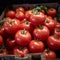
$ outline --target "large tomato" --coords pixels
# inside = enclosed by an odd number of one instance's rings
[[[5,30],[5,32],[7,32],[9,34],[15,34],[20,28],[20,21],[16,19],[11,19],[13,20],[5,20],[4,24],[3,25],[3,26]]]
[[[30,20],[31,24],[33,24],[35,26],[39,25],[44,24],[44,22],[46,18],[46,16],[41,12],[36,13],[38,14],[35,13],[30,16]]]
[[[47,49],[44,51],[44,55],[46,59],[47,60],[53,60],[57,58],[55,57],[57,57],[55,52]]]
[[[6,43],[8,49],[13,49],[15,46],[15,40],[11,38],[7,38]]]
[[[56,9],[52,8],[50,8],[49,10],[48,8],[47,14],[50,16],[55,17],[57,13]]]
[[[24,13],[20,11],[21,12],[17,12],[15,16],[17,19],[22,20],[24,19]]]
[[[60,37],[57,35],[51,35],[53,36],[49,36],[47,42],[48,47],[52,50],[60,50]]]
[[[25,48],[18,47],[15,47],[13,51],[14,54],[20,56],[21,57],[23,57],[30,52],[28,50],[25,46]]]
[[[18,7],[16,10],[16,12],[20,12],[20,11],[24,13],[25,11],[23,7]]]
[[[46,40],[49,36],[49,31],[47,27],[45,26],[40,26],[36,28],[35,28],[33,32],[33,34],[34,38],[38,39],[42,41]]]
[[[35,40],[32,40],[29,45],[29,48],[30,52],[35,53],[43,52],[44,50],[44,46],[43,42]]]
[[[13,10],[9,11],[6,13],[6,17],[15,18],[15,11],[11,11]]]
[[[3,38],[0,34],[0,49],[2,47],[3,43]]]
[[[45,21],[45,26],[47,26],[50,31],[53,31],[56,25],[54,20],[52,19],[53,18],[47,17]]]
[[[24,29],[30,32],[34,31],[33,30],[33,27],[31,23],[32,22],[27,21],[23,21],[20,25],[20,29],[23,30]]]
[[[25,12],[25,16],[26,20],[30,21],[30,17],[32,13],[32,10],[29,10]]]
[[[29,44],[31,40],[32,37],[31,36],[29,32],[25,30],[20,30],[15,34],[15,38],[16,44],[17,44],[21,46],[25,46]]]

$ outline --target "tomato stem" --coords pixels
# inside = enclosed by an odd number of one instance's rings
[[[59,37],[56,33],[54,36],[54,38],[59,39]]]
[[[28,32],[26,30],[22,30],[21,34],[26,34]]]
[[[38,26],[39,29],[43,29],[43,26],[41,25]]]
[[[46,23],[49,23],[48,19],[46,19]]]
[[[45,52],[50,53],[48,52],[50,51],[48,47],[45,51]]]
[[[29,21],[25,21],[25,24],[29,24]]]

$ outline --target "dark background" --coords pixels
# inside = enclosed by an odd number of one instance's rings
[[[7,5],[14,4],[21,4],[26,3],[24,4],[29,3],[29,4],[36,3],[45,3],[50,2],[48,3],[54,2],[58,2],[58,0],[0,0],[0,15],[4,9]]]

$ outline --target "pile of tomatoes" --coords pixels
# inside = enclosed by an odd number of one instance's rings
[[[19,7],[15,10],[11,10],[7,11],[6,15],[5,13],[5,18],[2,20],[0,20],[0,49],[4,49],[3,54],[5,55],[12,54],[17,55],[21,57],[23,57],[27,54],[34,53],[42,53],[43,51],[43,55],[44,54],[46,58],[56,58],[57,56],[55,52],[53,51],[57,51],[60,50],[60,23],[58,22],[57,15],[57,10],[54,8],[48,8],[44,6],[39,6],[41,7],[37,7],[32,9],[25,10],[23,7]],[[0,54],[2,54],[2,51],[0,51]]]

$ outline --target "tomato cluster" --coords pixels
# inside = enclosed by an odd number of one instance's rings
[[[60,50],[60,23],[58,22],[57,15],[57,10],[54,8],[50,8],[46,9],[48,8],[44,6],[39,6],[41,7],[38,7],[31,9],[26,10],[22,7],[17,8],[15,11],[11,10],[8,11],[5,16],[4,20],[1,20],[0,23],[0,48],[5,50],[4,51],[3,53],[10,54],[13,54],[18,55],[22,57],[24,57],[26,54],[31,53],[40,53],[45,52],[43,53],[46,57],[47,58],[54,58],[52,59],[56,58],[56,53],[54,51]],[[3,52],[0,52],[1,55],[2,53]],[[3,47],[4,45],[4,49]]]

